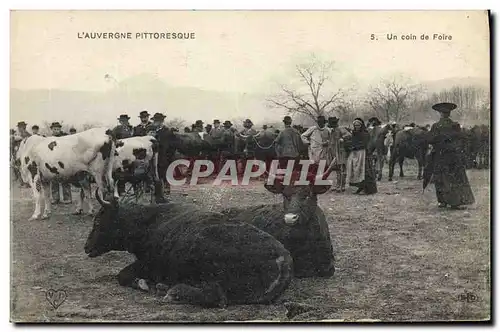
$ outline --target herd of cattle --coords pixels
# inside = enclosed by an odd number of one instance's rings
[[[182,133],[172,130],[168,142],[159,142],[150,135],[116,140],[108,128],[94,128],[73,135],[60,137],[45,137],[33,135],[22,140],[15,153],[15,161],[23,180],[31,186],[35,203],[35,209],[31,219],[48,218],[51,212],[50,184],[53,179],[61,179],[77,185],[81,189],[75,213],[83,213],[83,202],[87,201],[89,214],[95,214],[90,198],[92,193],[89,178],[93,179],[97,187],[95,195],[102,208],[94,216],[94,224],[85,246],[85,252],[92,258],[113,250],[128,251],[136,255],[137,260],[119,273],[118,280],[121,285],[158,292],[167,288],[165,299],[174,303],[190,303],[208,306],[223,306],[233,303],[270,303],[285,291],[293,277],[327,277],[333,275],[335,268],[331,241],[324,213],[317,204],[317,196],[326,192],[330,186],[282,184],[278,175],[273,185],[264,185],[269,192],[283,196],[283,204],[233,208],[218,212],[205,211],[196,206],[174,203],[144,205],[120,202],[117,181],[137,183],[165,180],[159,166],[181,156],[194,159],[248,158],[266,161],[276,158],[272,140],[265,141],[251,137],[239,138],[232,150],[221,154],[221,149],[210,142],[210,136],[202,133]],[[425,139],[428,128],[413,125],[400,128],[388,124],[369,128],[377,157],[379,181],[385,161],[389,157],[389,180],[392,180],[395,163],[400,164],[400,176],[404,176],[403,159],[410,158],[418,160],[420,179],[428,146]],[[477,126],[464,130],[464,153],[470,167],[488,167],[489,153],[489,126]],[[42,213],[42,201],[45,205]]]

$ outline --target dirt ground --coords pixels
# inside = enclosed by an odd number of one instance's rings
[[[387,173],[378,187],[378,194],[370,196],[354,196],[351,189],[342,194],[331,192],[321,195],[319,203],[327,215],[336,257],[336,274],[331,278],[295,279],[282,298],[274,305],[231,306],[226,309],[204,309],[193,306],[164,304],[152,295],[119,286],[115,278],[118,271],[134,260],[131,254],[120,252],[112,252],[93,259],[88,258],[83,251],[84,244],[93,224],[90,216],[71,216],[74,206],[56,206],[50,220],[28,222],[34,207],[29,189],[19,189],[16,182],[11,191],[11,234],[12,248],[11,283],[11,316],[13,321],[63,322],[116,321],[194,321],[198,322],[260,320],[287,321],[284,300],[312,305],[315,309],[294,318],[294,320],[332,320],[355,321],[364,319],[390,321],[484,320],[490,318],[490,181],[488,171],[470,170],[468,174],[477,203],[463,212],[437,209],[433,184],[422,194],[421,182],[416,180],[415,166],[411,163],[405,170],[406,178],[387,183]],[[218,211],[225,207],[280,202],[281,198],[266,191],[259,182],[250,187],[212,186],[173,187],[172,196],[173,201],[197,202],[203,207]],[[68,297],[56,310],[45,299],[48,289],[63,289]],[[462,294],[469,294],[469,299],[459,298]]]

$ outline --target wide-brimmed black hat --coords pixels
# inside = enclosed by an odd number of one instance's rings
[[[72,128],[69,129],[70,132],[76,132],[76,129],[72,127]]]
[[[243,123],[248,124],[252,124],[253,126],[253,122],[249,119],[245,119]]]
[[[374,125],[380,125],[382,124],[380,120],[376,117],[373,117],[369,119],[368,122],[368,123],[372,123]]]
[[[290,116],[286,116],[283,118],[283,122],[292,122],[292,118]]]
[[[457,105],[453,103],[448,102],[444,102],[442,103],[438,103],[432,106],[432,109],[436,110],[436,111],[444,113],[448,113],[457,108]]]
[[[214,119],[213,122],[213,124],[219,123],[220,125],[220,120],[216,119]]]
[[[139,115],[140,118],[147,117],[148,117],[151,115],[147,112],[149,111],[141,111]]]
[[[28,124],[23,121],[22,121],[17,123],[17,127],[26,127],[27,125]]]
[[[160,120],[160,121],[165,119],[166,117],[166,116],[160,113],[155,113],[153,117],[151,118],[154,120]]]
[[[119,116],[118,120],[129,120],[130,118],[127,114],[123,114]]]
[[[195,123],[195,125],[199,125],[199,124],[203,125],[203,121],[201,120],[196,120]]]
[[[335,117],[329,117],[328,119],[329,123],[330,121],[335,123],[339,121],[339,120],[338,118],[334,116]]]
[[[53,122],[50,127],[50,129],[55,128],[60,128],[63,126],[58,122]]]
[[[232,126],[232,125],[231,121],[227,120],[222,124],[225,126]]]
[[[32,130],[39,129],[39,126],[37,125],[33,125],[32,128]]]

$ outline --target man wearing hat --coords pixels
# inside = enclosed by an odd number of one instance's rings
[[[196,132],[198,133],[203,132],[203,121],[201,120],[196,120],[194,124],[192,126],[192,132]]]
[[[331,151],[330,147],[331,143],[331,133],[330,129],[326,125],[326,121],[325,117],[321,115],[317,117],[317,125],[312,126],[305,131],[301,136],[303,141],[309,144],[309,159],[314,162],[318,166],[321,160],[326,160],[326,167],[328,167],[332,161]]]
[[[305,147],[300,134],[297,130],[292,127],[292,120],[290,116],[284,116],[283,121],[285,128],[281,131],[279,133],[275,140],[277,156],[279,160],[279,164],[280,168],[286,168],[289,160],[295,160],[297,164],[301,156],[301,152],[305,150]]]
[[[150,114],[146,111],[142,111],[139,115],[140,120],[140,124],[135,127],[134,126],[133,132],[134,136],[145,136],[148,134],[149,130],[152,125],[152,121],[149,121]]]
[[[163,192],[170,193],[170,185],[166,176],[166,173],[173,156],[168,154],[172,151],[168,143],[172,141],[172,132],[164,124],[164,120],[166,116],[160,113],[155,113],[152,118],[153,122],[152,126],[149,127],[154,129],[154,136],[158,141],[159,145],[158,160],[158,173],[160,180],[160,182],[155,183],[155,196],[157,204],[166,202]]]
[[[69,130],[69,134],[71,135],[76,134],[77,131],[76,130],[74,127],[71,127]]]
[[[209,133],[212,138],[216,140],[220,138],[222,130],[222,128],[220,124],[220,120],[216,119],[214,120],[213,121],[213,126],[210,132]]]
[[[65,204],[69,204],[72,202],[71,183],[63,182],[57,179],[53,179],[51,183],[52,200],[53,198],[52,204],[60,204],[60,184],[62,187],[63,198],[62,203]],[[52,131],[52,137],[58,137],[67,136],[67,133],[63,132],[61,124],[58,122],[53,122],[50,127]]]
[[[248,136],[249,135],[253,135],[257,134],[257,132],[256,130],[251,127],[253,127],[253,123],[250,119],[246,119],[243,123],[243,124],[244,129],[239,133],[242,135]]]
[[[130,117],[126,114],[121,114],[118,119],[119,123],[113,130],[114,137],[117,139],[121,139],[128,138],[133,136],[133,128],[129,123],[129,121]]]
[[[20,137],[25,138],[31,136],[31,134],[26,130],[27,124],[23,121],[19,122],[17,123],[19,124],[17,124],[19,136],[22,136]]]
[[[433,176],[438,205],[441,209],[449,206],[453,209],[458,209],[464,205],[469,205],[474,203],[475,199],[466,174],[466,159],[462,152],[462,142],[464,138],[459,123],[450,119],[451,111],[455,109],[458,105],[451,103],[446,102],[433,105],[432,108],[440,113],[441,117],[439,121],[433,124],[429,133],[429,143],[433,148],[431,155],[430,162],[426,167],[424,174],[424,181],[432,175]]]
[[[211,132],[212,128],[213,128],[211,124],[207,124],[205,127],[205,133],[208,134]]]
[[[328,125],[331,131],[331,154],[333,158],[333,168],[336,172],[336,181],[335,192],[344,192],[346,184],[346,165],[347,157],[346,152],[344,148],[344,139],[348,138],[351,134],[344,128],[339,126],[339,119],[336,117],[328,117]]]

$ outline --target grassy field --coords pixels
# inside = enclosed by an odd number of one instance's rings
[[[412,162],[405,170],[406,178],[389,183],[386,174],[379,184],[379,193],[371,196],[354,196],[351,191],[341,194],[330,192],[320,196],[319,203],[327,216],[337,261],[335,277],[327,279],[295,279],[284,295],[275,305],[232,306],[225,309],[206,309],[184,305],[166,305],[152,295],[119,286],[114,276],[134,258],[128,253],[112,252],[92,260],[85,255],[83,247],[92,225],[90,216],[71,216],[74,206],[56,206],[50,220],[29,222],[34,207],[29,189],[19,189],[15,183],[11,192],[11,234],[12,248],[11,283],[11,316],[13,321],[63,322],[116,321],[195,321],[200,322],[256,320],[286,321],[284,301],[292,301],[312,305],[315,309],[295,317],[294,320],[336,320],[353,321],[365,319],[396,321],[482,320],[490,318],[490,181],[488,172],[476,170],[467,171],[477,203],[464,211],[438,210],[435,200],[434,188],[431,184],[423,194]],[[203,207],[218,210],[226,207],[279,202],[280,198],[269,193],[259,183],[245,189],[227,186],[215,187],[208,185],[172,188],[173,201],[197,202]],[[67,294],[66,301],[56,310],[47,302],[45,292],[49,289],[64,289]],[[474,301],[459,300],[459,295],[467,293],[477,296]]]

